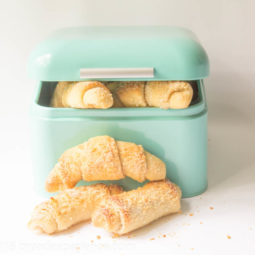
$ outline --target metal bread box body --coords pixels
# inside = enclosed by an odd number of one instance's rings
[[[194,35],[189,30],[172,27],[84,27],[63,29],[55,33],[48,39],[40,44],[31,55],[29,63],[29,74],[37,80],[37,85],[31,109],[32,129],[32,147],[35,176],[35,187],[40,194],[45,195],[44,186],[46,178],[62,153],[67,149],[85,141],[94,136],[105,135],[111,136],[118,140],[129,141],[143,145],[144,149],[159,157],[166,163],[167,171],[167,176],[181,187],[184,197],[191,197],[201,193],[207,188],[207,106],[203,82],[203,78],[207,77],[209,72],[209,65],[206,53]],[[50,99],[58,81],[80,81],[83,80],[120,81],[183,80],[192,82],[196,89],[196,98],[187,109],[164,109],[148,107],[144,108],[77,109],[65,108],[53,108],[49,106]],[[143,185],[126,177],[124,180],[116,181],[128,189]]]

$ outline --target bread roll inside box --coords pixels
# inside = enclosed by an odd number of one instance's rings
[[[180,186],[184,197],[196,196],[206,190],[207,184],[207,105],[203,80],[209,73],[209,66],[207,54],[194,34],[190,31],[183,28],[171,27],[79,27],[58,30],[35,48],[30,57],[28,66],[29,74],[36,82],[36,88],[31,108],[32,130],[32,149],[34,165],[35,187],[38,193],[45,196],[49,196],[45,190],[45,182],[48,175],[63,152],[69,148],[84,142],[93,136],[108,135],[118,140],[127,141],[141,144],[143,148],[161,159],[166,163],[168,178]],[[85,80],[108,81],[189,81],[193,88],[193,100],[187,109],[163,109],[154,107],[94,109],[52,108],[50,103],[55,87],[59,81],[87,81]],[[131,189],[144,185],[128,178],[117,181],[111,181],[122,185],[126,189]],[[83,181],[78,184],[90,184]]]

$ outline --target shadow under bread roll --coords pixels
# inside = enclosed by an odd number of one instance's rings
[[[167,180],[165,181],[160,181],[150,182],[139,188],[128,192],[124,192],[120,194],[111,196],[105,199],[95,211],[92,215],[92,222],[95,226],[103,228],[110,232],[121,235],[127,233],[143,226],[161,217],[169,214],[178,212],[180,208],[181,191],[179,187]]]

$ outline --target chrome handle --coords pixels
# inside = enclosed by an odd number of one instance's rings
[[[151,68],[84,68],[80,69],[80,78],[130,78],[153,78],[154,76],[154,68],[149,67]]]

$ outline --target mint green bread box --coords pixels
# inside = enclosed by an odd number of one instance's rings
[[[158,27],[88,27],[68,28],[57,31],[37,46],[30,56],[28,70],[30,77],[36,80],[36,87],[31,109],[32,133],[32,153],[35,181],[34,186],[39,195],[50,196],[44,189],[46,178],[62,153],[67,149],[83,142],[94,136],[107,135],[111,136],[118,140],[129,141],[143,145],[144,149],[160,158],[167,164],[167,177],[181,187],[184,198],[195,196],[206,190],[207,186],[207,105],[203,80],[209,73],[209,66],[207,54],[192,32],[183,28]],[[190,106],[185,109],[133,108],[89,109],[54,108],[48,106],[52,95],[58,81],[81,81],[84,80],[115,81],[129,81],[174,80],[192,81],[195,95]],[[116,182],[128,189],[144,185],[128,178]],[[91,184],[82,181],[78,185]]]

